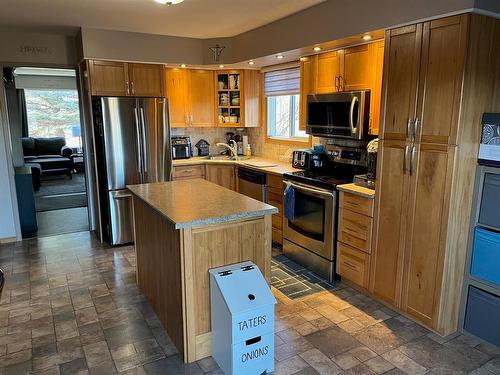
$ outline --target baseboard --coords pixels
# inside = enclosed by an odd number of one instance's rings
[[[15,237],[10,237],[0,238],[0,244],[6,244],[14,242],[18,241],[16,240],[18,239],[14,236]]]

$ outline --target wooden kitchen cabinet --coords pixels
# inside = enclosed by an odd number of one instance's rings
[[[164,96],[163,89],[163,67],[158,64],[145,64],[90,60],[89,65],[90,70],[91,94],[98,96],[127,96],[150,97],[160,97]]]
[[[337,260],[336,271],[342,278],[351,282],[365,289],[369,288],[370,266],[372,247],[373,211],[373,197],[368,197],[345,191],[340,191],[339,206],[339,215],[337,251]]]
[[[419,71],[422,35],[422,24],[417,24],[387,31],[385,45],[385,56],[384,81],[386,93],[385,107],[385,111],[382,119],[381,138],[386,139],[403,140],[410,139],[411,129],[410,121],[415,117],[416,111],[416,102],[418,75]]]
[[[321,94],[322,93],[332,93],[341,91],[340,81],[340,77],[343,61],[343,50],[338,50],[317,55],[315,58],[316,62],[315,93]]]
[[[306,57],[300,60],[300,100],[299,123],[299,130],[306,130],[306,126],[307,100],[307,96],[314,93],[315,87],[315,75],[317,59],[317,56]]]
[[[473,190],[473,180],[477,163],[478,141],[483,113],[500,111],[500,98],[491,94],[500,90],[500,81],[492,77],[500,77],[500,54],[493,52],[500,43],[500,20],[474,14],[449,17],[387,31],[383,89],[385,102],[378,165],[377,195],[375,209],[377,226],[370,284],[370,290],[374,295],[399,308],[408,315],[443,335],[453,334],[457,329]]]
[[[284,190],[282,177],[272,174],[267,174],[268,194],[268,203],[278,208],[278,213],[272,215],[272,237],[273,241],[281,245],[283,244],[283,192]]]
[[[344,49],[343,54],[343,62],[341,65],[342,70],[340,72],[340,85],[342,91],[348,91],[368,89],[372,86],[372,63],[371,43]]]
[[[211,127],[215,126],[214,98],[214,86],[213,71],[199,69],[195,70],[175,68],[167,68],[165,72],[166,89],[166,93],[169,103],[170,120],[171,126],[175,128],[196,127]]]
[[[197,164],[195,165],[181,165],[173,166],[173,171],[172,175],[174,180],[196,179],[197,178],[205,178],[205,164]]]
[[[165,89],[169,107],[170,127],[174,128],[180,128],[187,127],[189,123],[188,117],[187,98],[187,74],[185,69],[173,68],[165,68],[165,81],[166,87]]]
[[[130,93],[128,69],[127,68],[127,64],[118,62],[91,60],[89,62],[89,74],[91,91],[91,95],[100,96],[126,96]]]
[[[207,164],[206,165],[206,180],[227,188],[231,190],[235,190],[236,183],[235,168],[233,165]]]
[[[214,72],[209,70],[200,70],[189,70],[187,74],[188,78],[187,94],[188,98],[187,102],[189,121],[189,125],[193,127],[213,127],[215,124],[215,111],[213,103],[215,99],[214,90]]]
[[[371,64],[373,71],[371,74],[372,78],[370,101],[370,122],[369,131],[371,135],[379,135],[380,121],[381,101],[383,76],[384,54],[384,41],[382,40],[371,44],[372,54],[372,60]]]

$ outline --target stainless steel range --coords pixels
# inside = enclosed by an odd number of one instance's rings
[[[350,147],[334,145],[327,145],[326,152],[329,157],[330,162],[326,168],[289,173],[284,174],[283,178],[285,186],[284,209],[284,235],[283,250],[285,255],[300,264],[326,279],[333,281],[335,277],[335,261],[337,232],[338,196],[337,185],[352,182],[354,175],[366,172],[366,150],[362,147]]]

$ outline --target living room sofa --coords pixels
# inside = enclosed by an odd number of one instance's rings
[[[64,174],[71,178],[72,177],[73,163],[71,156],[73,152],[71,148],[66,145],[65,137],[38,138],[34,137],[23,137],[22,142],[25,165],[34,165],[39,168],[42,175],[53,174]]]

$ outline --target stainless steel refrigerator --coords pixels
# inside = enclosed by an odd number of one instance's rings
[[[96,145],[96,156],[98,176],[101,223],[101,229],[105,239],[112,245],[117,245],[133,242],[132,205],[131,195],[124,189],[127,185],[171,180],[172,161],[167,100],[162,98],[95,97],[92,102]]]

